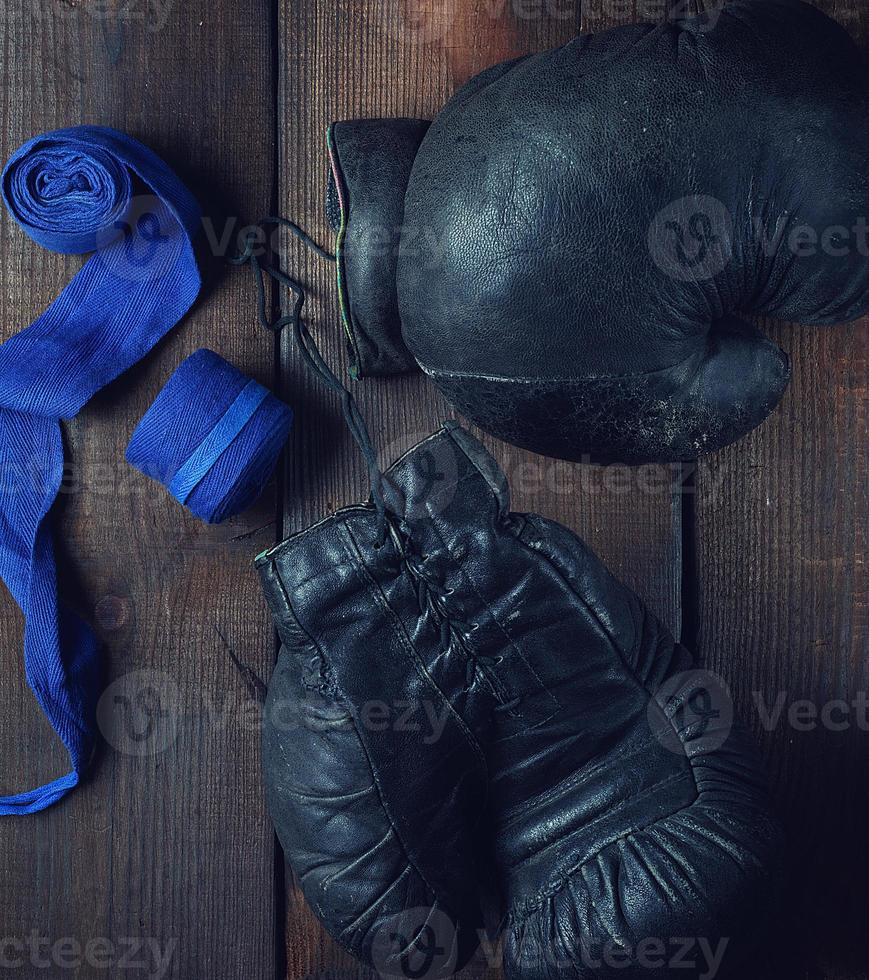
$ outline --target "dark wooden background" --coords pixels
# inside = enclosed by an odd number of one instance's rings
[[[256,706],[226,649],[267,678],[276,647],[251,565],[252,556],[275,539],[366,493],[363,469],[342,427],[335,401],[307,378],[293,349],[280,347],[254,323],[252,283],[203,249],[206,289],[194,312],[141,364],[97,396],[67,430],[70,479],[58,509],[65,594],[95,623],[106,646],[107,679],[118,697],[114,726],[89,783],[46,814],[0,820],[0,942],[36,937],[55,977],[156,976],[154,951],[168,959],[162,976],[184,978],[358,977],[358,967],[327,940],[285,875],[262,803]],[[770,334],[793,355],[794,380],[777,414],[746,440],[692,468],[591,468],[549,461],[488,440],[511,479],[515,506],[553,516],[577,530],[711,668],[725,676],[763,747],[790,848],[790,878],[780,917],[750,975],[767,978],[849,980],[869,976],[869,832],[869,737],[853,713],[846,731],[768,723],[760,707],[855,700],[869,690],[867,607],[867,336],[866,321],[823,331],[770,323]],[[576,32],[668,15],[663,0],[326,0],[2,0],[0,157],[40,130],[82,123],[109,124],[137,136],[168,160],[197,193],[216,231],[279,210],[330,241],[322,207],[326,180],[325,129],[330,120],[361,115],[433,115],[461,81],[496,60],[562,43]],[[298,418],[280,477],[254,510],[218,528],[205,527],[122,462],[124,447],[137,420],[182,357],[207,345],[285,396]],[[26,688],[20,661],[21,617],[8,596],[0,605],[0,667],[4,692],[0,726],[0,792],[18,791],[66,771],[66,761]],[[4,213],[0,227],[0,329],[6,337],[31,321],[67,283],[81,260],[46,254],[28,241]],[[426,381],[418,377],[359,385],[361,403],[386,462],[452,413]],[[308,320],[333,364],[344,358],[330,269],[288,242],[284,262],[313,288]],[[869,43],[869,8],[859,0],[823,0],[821,6]],[[0,945],[0,963],[11,976],[46,976],[26,952],[18,971],[6,963],[15,950]],[[149,711],[156,696],[164,710],[148,739]],[[468,976],[494,972],[482,956]]]

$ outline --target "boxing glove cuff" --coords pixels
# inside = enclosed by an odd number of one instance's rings
[[[351,373],[356,377],[392,375],[418,370],[417,363],[402,339],[397,299],[396,276],[399,248],[409,246],[402,236],[405,192],[415,154],[429,125],[428,121],[402,118],[359,120],[331,124],[327,135],[330,160],[330,171],[327,199],[328,216],[336,235],[336,257],[341,314],[351,357]]]

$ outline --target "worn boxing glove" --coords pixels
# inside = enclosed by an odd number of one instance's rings
[[[776,882],[779,840],[753,752],[737,727],[723,684],[692,668],[690,655],[569,530],[537,516],[511,513],[505,477],[479,443],[453,424],[409,452],[387,474],[391,513],[384,542],[373,505],[350,507],[261,556],[257,565],[284,646],[269,691],[264,747],[269,806],[282,844],[315,911],[334,935],[384,973],[444,977],[473,951],[479,927],[478,895],[493,889],[500,897],[505,973],[516,980],[686,977],[691,959],[702,972],[736,969],[764,925]],[[281,705],[294,722],[281,724]]]
[[[416,597],[393,552],[381,545],[371,507],[348,508],[257,559],[260,573],[282,644],[266,701],[263,749],[268,806],[282,847],[314,912],[340,944],[387,977],[447,978],[463,965],[476,948],[482,921],[475,878],[474,832],[485,805],[487,782],[484,755],[451,704],[426,671],[437,654],[439,638],[422,631],[407,637],[401,624],[409,603],[415,609]]]
[[[564,47],[491,67],[465,85],[431,124],[409,120],[341,122],[331,126],[330,214],[339,233],[337,252],[343,317],[358,374],[406,371],[418,363],[464,415],[501,438],[538,452],[571,459],[676,460],[719,449],[759,424],[779,401],[789,379],[788,357],[743,317],[765,315],[807,324],[830,324],[863,316],[869,303],[869,77],[863,57],[844,30],[814,7],[794,0],[735,0],[716,12],[677,22],[622,27],[574,39]]]

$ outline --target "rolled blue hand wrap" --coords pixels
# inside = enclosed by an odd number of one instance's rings
[[[202,348],[183,361],[157,396],[132,435],[126,454],[127,461],[145,474],[167,486],[172,495],[206,523],[217,523],[246,509],[259,496],[271,476],[292,425],[293,415],[289,407],[212,351]]]
[[[139,142],[111,129],[88,126],[50,132],[25,143],[9,160],[2,174],[2,194],[7,209],[32,239],[50,250],[66,253],[95,252],[61,294],[36,321],[0,346],[0,574],[25,616],[24,657],[26,676],[36,699],[69,753],[72,769],[67,775],[27,792],[0,798],[0,814],[27,814],[52,805],[78,783],[92,755],[96,737],[95,706],[99,689],[97,641],[89,626],[58,602],[52,533],[47,516],[59,490],[64,467],[60,420],[73,417],[96,392],[144,356],[189,309],[201,287],[191,241],[201,223],[197,201],[164,162]]]

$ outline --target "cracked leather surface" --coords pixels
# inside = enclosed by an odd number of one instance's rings
[[[481,893],[498,895],[506,976],[521,979],[691,976],[689,971],[639,963],[642,942],[692,936],[726,948],[723,970],[737,969],[763,926],[776,886],[780,841],[753,749],[733,718],[729,700],[693,666],[692,657],[572,532],[537,515],[511,512],[506,478],[482,446],[452,423],[404,456],[388,473],[392,514],[388,540],[378,549],[375,510],[369,505],[348,508],[281,544],[257,562],[283,646],[269,692],[263,745],[268,804],[281,842],[311,906],[336,938],[384,973],[446,977],[470,956],[479,938]],[[417,706],[416,728],[372,723],[365,706],[372,703]],[[602,948],[621,952],[618,967],[599,966]],[[443,729],[432,738],[424,717],[443,719]],[[296,725],[279,724],[281,704]],[[437,942],[425,933],[434,922]]]
[[[577,37],[565,46],[488,69],[461,89],[432,123],[416,155],[404,198],[404,230],[418,246],[398,256],[397,296],[404,341],[417,360],[472,421],[512,442],[556,456],[644,461],[689,458],[722,447],[760,423],[778,402],[787,384],[787,359],[779,349],[740,322],[747,316],[768,316],[815,325],[859,318],[869,306],[866,218],[869,213],[869,81],[864,58],[844,30],[814,7],[794,0],[734,0],[718,12],[657,25],[634,25]]]
[[[738,332],[726,336],[723,328],[714,342],[719,351],[727,344],[731,367],[741,379],[743,391],[722,383],[709,360],[699,351],[683,364],[661,373],[513,381],[425,369],[431,378],[458,410],[484,429],[506,441],[542,454],[584,461],[641,463],[648,460],[669,461],[692,459],[724,445],[758,425],[776,405],[789,379],[788,360],[773,343],[743,323]],[[757,398],[746,398],[744,388],[757,390]]]

